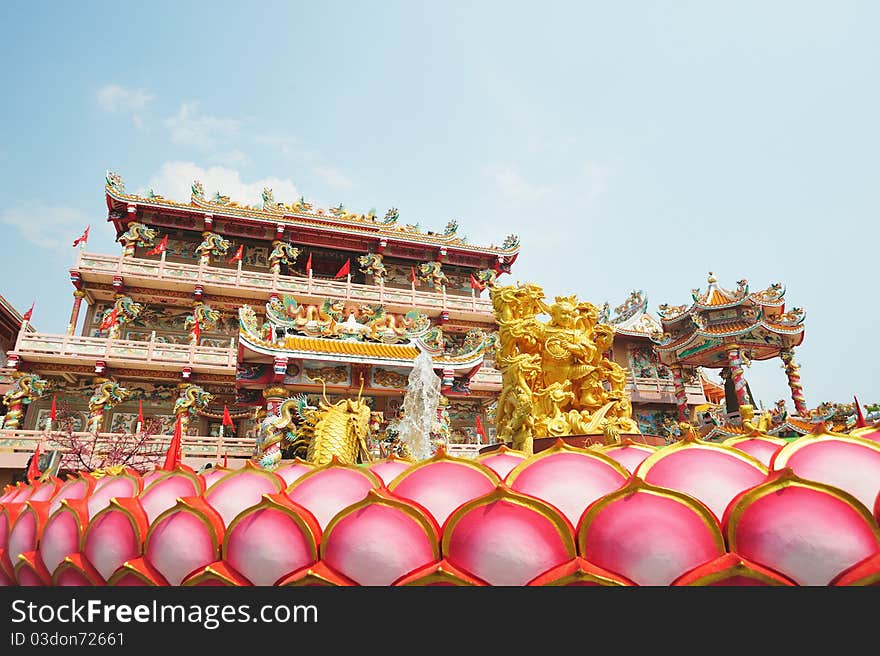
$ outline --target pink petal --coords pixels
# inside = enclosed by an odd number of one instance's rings
[[[847,436],[839,436],[826,433],[806,435],[789,444],[776,455],[772,465],[777,469],[791,468],[798,477],[824,483],[836,487],[853,495],[871,510],[880,490],[880,444]]]
[[[223,521],[219,514],[201,498],[194,497],[179,500],[174,507],[166,511],[152,523],[146,542],[145,560],[168,580],[171,585],[177,586],[191,573],[220,559],[220,547],[223,537]],[[247,482],[246,478],[240,482]]]
[[[438,526],[415,505],[393,498],[384,491],[371,490],[367,498],[338,514],[326,529],[321,546],[321,559],[332,568],[363,586],[387,586],[411,571],[439,559]]]
[[[93,517],[100,511],[108,506],[112,498],[127,498],[137,496],[140,491],[140,479],[124,473],[119,475],[102,477],[97,482],[92,493],[89,497],[89,514]]]
[[[522,586],[547,570],[570,560],[576,555],[571,525],[556,509],[540,500],[513,492],[501,484],[490,494],[465,504],[450,516],[444,527],[442,552],[452,563],[491,585]]]
[[[229,524],[240,512],[259,502],[264,494],[274,494],[280,492],[284,489],[283,479],[273,473],[255,466],[249,460],[245,467],[230,472],[213,484],[208,489],[205,495],[208,502],[221,516],[225,525]]]
[[[774,571],[747,560],[735,553],[726,553],[718,558],[702,565],[684,574],[671,584],[677,586],[794,586],[794,582]]]
[[[278,475],[284,480],[285,486],[288,486],[306,474],[313,470],[315,466],[308,462],[297,459],[291,463],[278,468],[274,473]]]
[[[663,448],[648,458],[639,467],[636,474],[648,484],[680,491],[702,501],[714,514],[719,522],[728,504],[739,493],[764,481],[768,472],[760,462],[748,455],[731,447],[691,440],[685,440]]]
[[[623,486],[630,474],[617,462],[605,455],[592,450],[575,448],[567,445],[564,441],[558,440],[555,445],[543,451],[522,463],[507,476],[507,485],[514,491],[533,496],[551,504],[562,512],[572,524],[577,523],[585,508],[597,499]]]
[[[625,487],[596,502],[587,509],[580,521],[578,536],[579,551],[584,558],[600,567],[619,574],[641,585],[667,585],[683,573],[724,553],[724,544],[716,520],[706,507],[685,494],[648,485],[635,476]]]
[[[765,483],[742,493],[730,506],[724,518],[724,525],[730,549],[749,559],[783,574],[801,585],[826,585],[839,573],[880,550],[880,528],[865,508],[850,495],[824,484],[800,479],[788,468],[770,475]]]
[[[205,489],[209,489],[213,484],[234,470],[229,468],[219,467],[214,467],[198,475],[204,480]]]
[[[369,465],[369,470],[373,473],[387,486],[399,475],[410,467],[412,463],[400,459],[394,458],[392,459],[386,459],[375,462]]]
[[[88,524],[87,505],[84,500],[66,500],[64,504],[50,516],[47,522],[40,541],[39,550],[42,559],[48,570],[53,571],[62,563],[67,556],[78,552],[84,528]]]
[[[287,490],[287,496],[293,501],[309,510],[318,521],[322,530],[326,528],[332,518],[344,508],[363,499],[369,491],[380,485],[379,479],[366,469],[354,466],[332,463],[317,468],[294,482]]]
[[[317,561],[317,544],[320,539],[320,529],[315,518],[306,510],[290,501],[287,497],[282,495],[265,495],[260,503],[238,515],[226,532],[223,549],[223,557],[226,562],[250,581],[253,585],[266,586],[272,585],[282,578],[301,568]]]
[[[495,471],[501,480],[505,480],[508,473],[527,458],[522,452],[513,450],[503,445],[495,450],[480,456],[476,459],[481,463]]]
[[[752,456],[768,467],[774,455],[783,447],[789,443],[785,440],[761,435],[738,437],[729,438],[723,442],[723,445],[735,448]]]
[[[106,581],[126,561],[139,557],[143,551],[143,543],[148,525],[146,517],[136,498],[114,499],[110,505],[93,517],[85,533],[82,553]]]
[[[624,577],[601,568],[580,557],[576,557],[571,561],[550,569],[529,582],[528,586],[631,586],[635,584]]]
[[[626,443],[601,447],[598,450],[616,461],[630,472],[635,472],[638,467],[646,458],[655,453],[657,449],[651,446],[638,444],[627,440]]]
[[[389,489],[395,496],[413,501],[427,509],[441,526],[455,509],[473,499],[490,493],[500,481],[494,471],[479,463],[466,460],[452,459],[439,452],[436,456],[414,465],[394,480]]]
[[[141,494],[139,498],[150,522],[154,520],[164,511],[174,506],[178,498],[185,497],[197,496],[205,490],[201,487],[204,483],[201,479],[180,471],[171,471],[152,478],[152,482]]]
[[[89,476],[85,477],[80,476],[75,478],[70,479],[64,483],[53,498],[50,507],[50,514],[55,512],[61,506],[61,502],[66,499],[83,499],[89,496],[95,484],[95,479]]]

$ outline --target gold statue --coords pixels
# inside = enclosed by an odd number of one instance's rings
[[[579,302],[576,296],[557,296],[552,304],[545,303],[543,290],[533,283],[489,288],[498,329],[496,362],[502,373],[502,391],[498,401],[497,430],[500,439],[527,453],[533,452],[533,438],[579,434],[603,434],[607,442],[622,433],[639,433],[638,425],[632,418],[632,407],[626,389],[626,370],[605,356],[613,344],[614,332],[611,326],[598,323],[599,309],[589,302]],[[538,319],[538,314],[547,314],[551,319],[546,322]]]
[[[747,404],[740,405],[740,413],[743,428],[749,433],[755,432],[766,433],[772,426],[772,414],[768,411],[762,414],[755,423],[755,417],[754,406]]]

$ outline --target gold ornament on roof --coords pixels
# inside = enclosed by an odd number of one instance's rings
[[[579,301],[576,296],[557,296],[552,304],[545,303],[543,289],[532,282],[515,286],[494,287],[489,291],[499,328],[495,360],[502,373],[502,388],[497,410],[497,433],[504,442],[512,442],[513,448],[532,453],[534,438],[583,434],[600,434],[639,433],[638,425],[632,420],[632,407],[626,389],[626,370],[604,356],[612,346],[615,331],[608,324],[598,324],[599,309],[591,303]],[[550,321],[538,320],[540,314],[549,314]]]

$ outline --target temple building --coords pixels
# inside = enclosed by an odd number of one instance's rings
[[[633,290],[627,300],[612,311],[607,303],[603,307],[598,321],[612,325],[615,334],[611,358],[621,366],[628,370],[627,387],[632,404],[632,416],[643,433],[678,439],[678,402],[672,370],[659,359],[651,337],[662,329],[660,321],[648,311],[648,297],[642,290]],[[700,367],[688,367],[683,372],[681,381],[688,420],[694,420],[694,415],[707,403],[718,400],[723,391],[720,386],[712,382]]]
[[[114,433],[135,431],[139,411],[148,420],[158,420],[160,433],[171,434],[177,415],[185,422],[187,435],[217,437],[226,405],[238,438],[253,438],[258,420],[283,397],[304,393],[312,404],[361,395],[387,420],[397,417],[415,356],[426,350],[441,381],[450,442],[492,439],[491,407],[502,382],[491,358],[496,325],[485,287],[512,267],[521,246],[512,234],[499,245],[480,246],[467,243],[454,220],[437,232],[403,222],[393,207],[382,216],[352,212],[342,206],[321,210],[301,198],[288,204],[274,200],[271,188],[263,190],[261,206],[242,205],[218,193],[207,197],[200,182],[193,182],[190,203],[181,203],[150,193],[144,196],[127,192],[120,175],[108,172],[105,189],[108,218],[120,244],[120,253],[94,253],[82,247],[70,275],[74,299],[67,334],[21,332],[7,352],[8,364],[22,389],[15,416],[6,418],[5,429],[44,429],[53,397],[73,423],[73,429]],[[40,380],[47,382],[50,393],[33,393]],[[489,433],[478,437],[475,427],[481,423]]]
[[[785,288],[778,282],[761,291],[750,292],[747,279],[740,280],[735,290],[724,289],[710,271],[705,292],[696,287],[691,293],[693,301],[690,305],[671,306],[665,303],[659,307],[662,329],[651,336],[659,360],[672,370],[679,415],[682,420],[690,420],[684,383],[687,368],[700,367],[719,370],[724,381],[724,415],[716,427],[707,424],[705,437],[712,438],[734,435],[747,431],[756,411],[755,402],[742,368],[752,360],[759,361],[778,357],[782,360],[791,392],[795,416],[808,421],[810,416],[800,380],[799,367],[794,361],[794,350],[804,339],[804,311],[796,306],[786,311]],[[780,401],[772,414],[774,427],[785,423],[785,429],[808,431],[807,427],[789,417],[784,401]]]

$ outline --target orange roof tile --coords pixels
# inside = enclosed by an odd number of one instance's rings
[[[741,332],[750,328],[756,325],[755,323],[744,321],[734,321],[727,323],[708,326],[704,328],[699,329],[699,332],[706,334],[711,334],[715,335],[720,334],[728,334]]]

